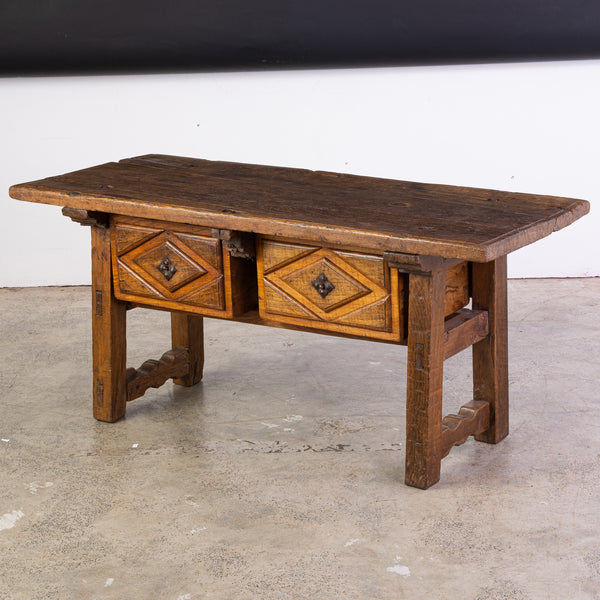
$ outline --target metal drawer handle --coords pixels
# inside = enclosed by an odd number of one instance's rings
[[[170,280],[177,271],[176,267],[173,264],[168,257],[165,257],[157,268],[168,281]]]
[[[326,297],[335,287],[333,283],[328,279],[323,271],[313,282],[312,280],[312,285],[316,290],[322,298],[327,298]]]

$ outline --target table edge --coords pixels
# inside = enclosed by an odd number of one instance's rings
[[[13,185],[8,189],[11,198],[18,200],[127,216],[163,220],[194,225],[251,232],[259,234],[293,238],[316,243],[326,243],[343,246],[348,244],[348,236],[352,235],[352,244],[372,250],[410,253],[461,259],[476,262],[488,262],[521,248],[565,227],[589,212],[590,204],[587,200],[574,199],[569,206],[556,212],[553,216],[528,225],[519,230],[510,232],[483,244],[417,238],[409,236],[397,237],[381,233],[300,222],[218,213],[188,208],[159,205],[150,202],[125,200],[106,196],[57,191],[42,185],[43,180]]]

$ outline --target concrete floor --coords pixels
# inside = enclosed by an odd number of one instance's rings
[[[0,599],[211,599],[476,600],[599,599],[600,591],[600,279],[511,281],[509,285],[511,436],[495,447],[470,440],[443,460],[441,482],[426,492],[403,486],[406,348],[211,320],[206,325],[207,362],[203,384],[187,389],[169,383],[128,405],[127,418],[111,426],[91,418],[90,305],[89,288],[0,289],[0,468]],[[129,366],[160,356],[169,346],[168,314],[138,309],[129,313]],[[469,351],[446,361],[446,412],[454,411],[470,396]]]

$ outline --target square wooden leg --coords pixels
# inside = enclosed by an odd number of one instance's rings
[[[436,483],[440,477],[441,454],[440,441],[442,425],[443,351],[444,315],[445,270],[437,269],[431,272],[409,274],[407,413],[406,454],[405,484],[424,489]]]
[[[507,296],[507,260],[506,256],[487,263],[473,263],[472,268],[473,286],[472,297],[473,309],[483,309],[488,311],[489,336],[473,346],[473,380],[475,401],[487,401],[490,405],[490,428],[474,437],[479,441],[496,443],[508,436],[509,426],[508,380]]]
[[[189,371],[185,376],[181,377],[173,378],[174,383],[185,386],[192,386],[199,382],[203,377],[204,354],[203,325],[203,317],[181,312],[171,312],[172,348],[182,347],[187,348],[189,361]]]
[[[92,249],[92,327],[93,349],[93,414],[95,418],[102,421],[113,422],[125,415],[127,396],[126,371],[126,304],[114,298],[110,254],[110,233],[107,227],[96,225],[91,227]]]

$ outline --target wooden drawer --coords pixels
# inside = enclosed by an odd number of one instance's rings
[[[259,240],[257,257],[260,316],[264,319],[301,326],[384,340],[400,341],[404,335],[401,317],[404,300],[404,280],[398,277],[397,271],[389,269],[381,256],[360,252],[312,246],[263,238]]]
[[[404,341],[407,333],[408,275],[389,268],[382,256],[353,250],[340,250],[260,237],[257,246],[259,309],[261,318],[299,326],[389,341]],[[463,262],[448,269],[446,273],[445,316],[449,316],[470,302],[468,264]]]
[[[111,219],[111,245],[115,296],[120,299],[172,310],[184,310],[205,315],[232,318],[254,308],[257,302],[255,267],[252,261],[230,256],[219,239],[215,238],[212,229],[157,221],[116,216]]]

